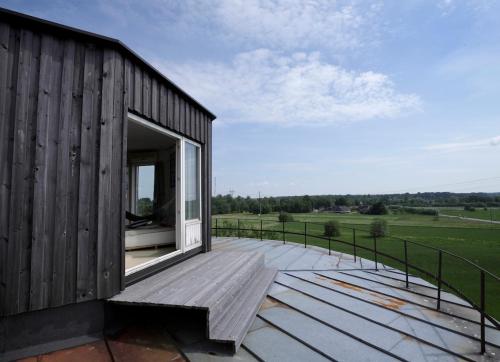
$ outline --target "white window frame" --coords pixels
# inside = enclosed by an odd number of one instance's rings
[[[140,125],[176,139],[176,246],[177,250],[168,254],[162,256],[125,270],[125,276],[129,275],[152,266],[156,264],[182,254],[201,245],[198,244],[186,247],[185,234],[186,225],[190,225],[196,223],[202,224],[202,203],[203,197],[202,193],[201,156],[201,144],[193,141],[144,119],[141,117],[128,112],[128,122],[132,121]],[[200,209],[199,213],[200,217],[198,219],[186,220],[185,217],[185,146],[186,142],[194,145],[198,148],[199,188],[200,201],[199,205]]]
[[[187,251],[194,249],[202,245],[202,242],[188,246],[186,246],[186,239],[185,235],[186,227],[187,226],[198,224],[202,227],[203,216],[202,215],[202,204],[203,198],[202,191],[201,156],[201,144],[198,143],[184,137],[183,148],[183,155],[182,153],[183,161],[182,163],[183,167],[182,174],[184,177],[182,184],[183,189],[182,198],[183,212],[182,210],[183,230],[183,238],[184,250]],[[199,191],[200,200],[199,205],[199,216],[198,218],[186,220],[185,217],[185,167],[185,147],[186,143],[189,143],[197,148],[198,155],[198,159]]]
[[[199,214],[198,212],[199,217],[197,218],[184,220],[186,224],[190,224],[200,222],[202,221],[202,195],[201,190],[202,192],[201,181],[201,145],[197,143],[187,139],[184,140],[185,143],[189,143],[194,146],[195,146],[197,150],[198,168],[198,174],[199,180],[198,184],[199,202]],[[184,177],[185,175],[185,169],[184,171]],[[185,164],[185,159],[184,161],[184,166]],[[186,179],[185,177],[184,180]],[[184,196],[185,198],[185,193]],[[185,218],[185,213],[184,216]]]

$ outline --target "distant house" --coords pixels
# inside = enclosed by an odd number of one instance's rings
[[[343,214],[347,213],[351,213],[351,208],[348,206],[341,206],[337,205],[332,208],[332,210],[333,212],[338,213],[343,213]]]
[[[368,213],[370,209],[370,205],[359,205],[357,209],[360,214],[364,214]]]

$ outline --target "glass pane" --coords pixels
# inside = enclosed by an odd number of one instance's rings
[[[200,189],[199,160],[199,156],[198,147],[190,143],[186,142],[185,153],[185,216],[186,220],[196,219],[200,219]]]
[[[146,166],[138,166],[138,180],[137,178],[138,188],[137,213],[140,216],[152,215],[153,211],[154,189],[154,183],[155,169],[154,165],[148,165]]]

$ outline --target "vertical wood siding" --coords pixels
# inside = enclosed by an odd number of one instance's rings
[[[143,117],[148,120],[200,143],[204,145],[207,141],[207,134],[206,130],[211,127],[211,119],[198,107],[173,89],[162,79],[158,77],[149,70],[144,68],[139,65],[132,62],[125,61],[125,72],[129,79],[126,83],[128,91],[128,97],[129,109],[134,113]]]
[[[120,190],[123,184],[124,104],[124,58],[118,51],[99,48],[94,45],[19,28],[0,22],[0,163],[1,170],[0,207],[0,315],[7,315],[111,296],[121,290],[122,276],[121,254],[123,202],[121,193],[110,190]]]
[[[211,141],[211,118],[205,111],[181,94],[167,81],[112,47],[19,27],[0,20],[0,315],[8,315],[108,297],[118,293],[124,286],[124,216],[127,183],[126,174],[127,112],[131,111],[161,126],[179,133],[202,144],[202,161],[203,217],[202,234],[205,250],[210,250]]]

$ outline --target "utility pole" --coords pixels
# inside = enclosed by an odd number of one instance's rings
[[[259,217],[260,217],[262,213],[261,202],[261,194],[259,190]]]

